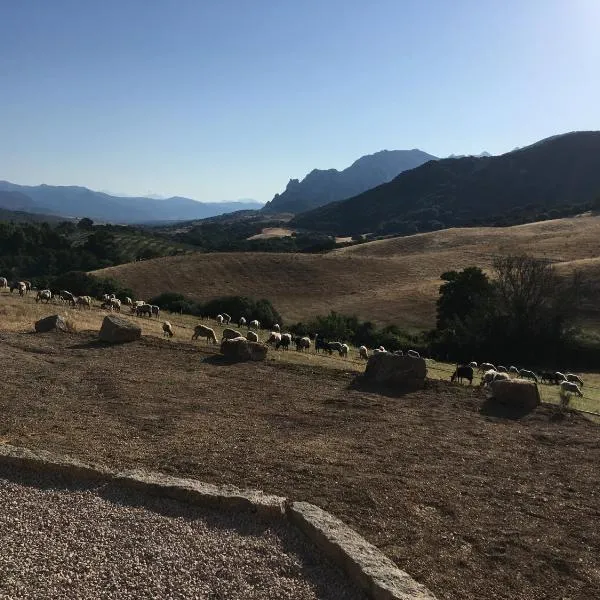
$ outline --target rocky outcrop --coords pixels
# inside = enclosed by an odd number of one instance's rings
[[[37,321],[34,326],[36,332],[40,333],[44,333],[52,331],[68,332],[68,328],[64,318],[59,315],[52,315],[43,318]]]
[[[267,357],[268,348],[265,344],[250,341],[243,337],[239,337],[232,339],[226,339],[222,341],[220,350],[223,355],[229,359],[235,361],[256,361],[263,360]]]
[[[125,319],[114,315],[109,315],[104,318],[99,334],[99,339],[104,342],[109,343],[121,343],[134,341],[141,338],[141,328],[140,326]]]
[[[423,388],[427,370],[424,358],[415,358],[408,356],[400,356],[385,352],[381,352],[371,356],[368,361],[365,373],[365,379],[370,382],[393,386],[406,387],[418,389]]]

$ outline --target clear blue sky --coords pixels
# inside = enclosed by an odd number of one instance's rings
[[[300,178],[313,168],[344,168],[361,155],[384,149],[420,148],[441,157],[452,153],[504,152],[566,130],[600,129],[600,0],[223,0],[0,0],[0,178],[20,183],[75,184],[127,194],[183,195],[206,201],[254,198],[266,202],[292,178]]]

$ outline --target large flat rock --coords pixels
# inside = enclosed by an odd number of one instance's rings
[[[140,326],[124,318],[113,315],[109,315],[104,318],[99,334],[99,339],[104,342],[109,343],[121,343],[134,341],[141,338],[142,331]]]

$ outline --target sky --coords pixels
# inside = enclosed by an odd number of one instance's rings
[[[22,184],[80,185],[127,195],[182,195],[206,202],[249,198],[267,202],[293,178],[301,178],[314,168],[345,168],[360,156],[381,150],[419,148],[437,156],[488,152],[499,154],[552,135],[575,130],[600,129],[600,0],[265,0],[101,0],[0,0],[0,178]]]

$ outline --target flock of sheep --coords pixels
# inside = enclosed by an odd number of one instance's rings
[[[559,371],[546,371],[542,372],[538,375],[532,371],[527,369],[519,369],[515,366],[506,367],[501,365],[497,366],[487,362],[480,363],[472,362],[467,365],[458,365],[451,377],[451,381],[461,381],[465,379],[472,383],[476,369],[482,374],[480,385],[489,387],[492,382],[511,379],[511,375],[524,380],[530,380],[536,383],[546,383],[559,385],[561,398],[566,398],[569,394],[573,394],[583,397],[582,389],[584,381],[577,374],[567,373],[565,374]]]
[[[536,383],[551,383],[559,386],[561,398],[565,399],[570,393],[582,397],[583,380],[575,374],[556,371],[545,371],[537,374],[530,370],[514,367],[495,366],[487,362],[480,363],[472,362],[467,365],[458,365],[451,377],[451,381],[462,381],[466,379],[472,384],[476,370],[483,375],[480,385],[488,387],[495,381],[510,380],[512,375],[523,380],[530,380]],[[280,326],[275,323],[264,343],[277,349],[288,350],[293,345],[298,352],[308,350],[314,345],[315,353],[338,353],[341,358],[349,357],[350,346],[344,342],[328,341],[316,333],[312,339],[308,336],[297,336],[290,333],[281,333]],[[160,317],[160,308],[140,300],[134,301],[128,297],[122,301],[114,293],[102,295],[100,308],[121,313],[122,306],[128,306],[131,312],[137,316]],[[75,308],[92,308],[93,302],[89,295],[76,296],[65,289],[53,294],[49,288],[37,291],[35,301],[48,304],[52,301],[69,304]],[[222,340],[244,337],[249,341],[259,342],[260,323],[257,319],[248,320],[242,316],[237,323],[239,328],[247,327],[246,337],[239,331],[227,326],[223,331]],[[20,296],[24,296],[32,290],[31,281],[14,281],[10,286],[6,277],[0,277],[0,289],[9,288],[11,293],[17,290]],[[215,331],[206,325],[199,324],[194,329],[192,340],[202,338],[214,344],[218,343]],[[231,325],[232,317],[226,313],[217,315],[216,320],[219,325]],[[162,327],[164,337],[174,337],[173,327],[169,321],[164,321]],[[368,360],[370,353],[365,345],[359,347],[358,354],[361,359]],[[419,357],[419,352],[409,349],[406,356]],[[381,346],[371,351],[375,354],[388,352]],[[395,351],[394,355],[402,355],[403,351]]]

